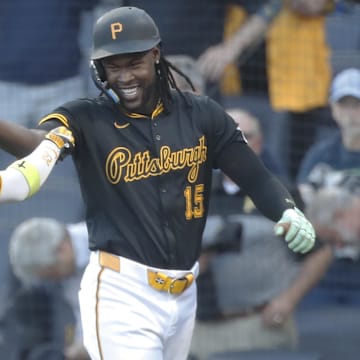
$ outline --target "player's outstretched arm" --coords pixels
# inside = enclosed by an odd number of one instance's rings
[[[275,234],[284,237],[290,249],[295,252],[305,253],[311,250],[315,243],[315,232],[311,224],[300,210],[296,208],[295,203],[288,191],[275,176],[270,173],[249,146],[243,143],[235,142],[223,148],[218,158],[218,161],[223,171],[239,185],[250,197],[259,211],[265,216],[277,223],[275,227]]]
[[[43,139],[46,134],[46,131],[37,129],[29,129],[21,125],[9,121],[1,120],[0,118],[0,148],[14,156],[18,158],[24,157],[32,152],[40,143]]]
[[[0,202],[10,202],[21,201],[35,194],[46,180],[51,172],[58,159],[62,156],[74,146],[74,139],[70,130],[62,126],[50,131],[36,149],[29,155],[16,161],[4,170],[0,172]]]

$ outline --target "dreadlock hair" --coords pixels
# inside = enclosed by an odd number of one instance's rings
[[[184,73],[169,61],[161,54],[159,61],[159,63],[155,65],[156,67],[156,72],[159,78],[159,86],[160,96],[162,100],[164,106],[164,110],[169,113],[169,108],[172,101],[171,88],[175,89],[182,97],[186,100],[181,90],[177,85],[172,72],[173,71],[183,77],[190,86],[193,91],[197,91],[196,90],[190,78]]]

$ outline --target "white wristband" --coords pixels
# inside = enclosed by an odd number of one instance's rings
[[[0,202],[11,201],[21,201],[31,196],[37,192],[48,177],[56,162],[60,154],[59,149],[52,141],[44,139],[41,143],[31,154],[24,158],[18,160],[13,163],[5,170],[0,172],[1,181],[0,194]]]

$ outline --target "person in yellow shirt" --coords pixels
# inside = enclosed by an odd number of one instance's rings
[[[288,166],[291,176],[295,179],[303,156],[314,141],[316,137],[317,128],[331,119],[330,111],[328,107],[328,94],[332,73],[330,58],[331,51],[327,44],[325,22],[327,13],[330,9],[332,1],[324,0],[292,0],[286,2],[281,12],[274,22],[267,35],[267,71],[270,102],[275,111],[284,111],[288,112],[289,142]]]
[[[221,47],[212,49],[200,59],[201,69],[205,72],[205,76],[217,76],[218,81],[222,81],[222,91],[225,96],[236,96],[243,95],[247,90],[246,81],[251,82],[250,87],[267,93],[272,108],[277,112],[286,112],[288,120],[289,147],[288,166],[291,177],[295,177],[301,160],[308,148],[314,141],[318,125],[323,123],[327,125],[331,115],[327,106],[329,85],[332,77],[332,71],[330,61],[331,52],[327,43],[325,22],[327,14],[333,10],[334,0],[283,0],[281,10],[275,13],[271,20],[267,22],[248,17],[239,6],[234,5],[229,10],[223,36],[228,39]],[[259,59],[253,59],[251,52],[260,52],[260,46],[265,47],[264,68],[259,63]],[[248,73],[248,60],[251,56],[251,71],[256,71],[256,74]],[[251,39],[251,45],[243,46],[246,38]],[[239,69],[243,70],[243,79],[239,75]]]

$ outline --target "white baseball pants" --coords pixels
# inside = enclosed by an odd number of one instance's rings
[[[85,346],[90,355],[92,360],[187,360],[194,326],[196,309],[196,289],[195,280],[182,294],[173,294],[163,291],[156,290],[149,285],[147,275],[148,267],[133,261],[120,257],[120,271],[115,271],[100,265],[99,260],[99,252],[93,252],[90,257],[90,261],[85,271],[81,284],[79,295],[83,332]],[[195,277],[199,274],[197,262],[190,271],[179,271],[150,268],[172,277],[181,278],[191,271]]]

